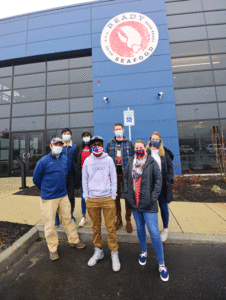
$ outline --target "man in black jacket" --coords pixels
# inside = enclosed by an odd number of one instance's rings
[[[73,158],[73,163],[75,171],[75,184],[76,188],[80,188],[81,186],[82,197],[81,201],[82,213],[82,217],[80,222],[79,223],[79,227],[83,227],[86,222],[86,208],[85,199],[83,198],[82,183],[81,185],[82,180],[81,176],[82,172],[82,168],[85,160],[88,156],[89,157],[92,152],[90,141],[92,136],[90,132],[86,131],[84,132],[83,132],[81,137],[83,138],[82,144],[76,147]]]

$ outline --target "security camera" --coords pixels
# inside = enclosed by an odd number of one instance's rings
[[[105,102],[106,104],[108,100],[108,97],[103,97],[103,99]]]
[[[159,98],[161,98],[163,94],[163,92],[159,92],[158,95]]]

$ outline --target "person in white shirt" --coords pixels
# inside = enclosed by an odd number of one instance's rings
[[[168,234],[169,213],[168,204],[173,200],[172,185],[174,182],[174,171],[172,161],[174,157],[173,153],[170,150],[163,146],[163,142],[161,136],[159,132],[153,132],[150,137],[149,141],[147,145],[147,153],[153,157],[157,162],[159,167],[162,174],[162,189],[158,199],[159,204],[163,223],[163,230],[161,234],[162,242],[166,241]]]

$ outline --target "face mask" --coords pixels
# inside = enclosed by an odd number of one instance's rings
[[[90,141],[90,137],[84,137],[83,140],[86,144],[87,143]]]
[[[69,141],[71,138],[71,136],[69,135],[62,135],[62,139],[65,141]]]
[[[62,151],[62,147],[58,146],[54,146],[53,145],[52,152],[57,155],[61,154]]]
[[[157,141],[151,140],[151,145],[154,147],[158,147],[159,143],[159,141]]]
[[[145,152],[145,150],[143,149],[139,150],[135,150],[135,152],[138,158],[140,158],[144,156]]]
[[[119,131],[116,131],[115,134],[116,137],[123,137],[123,133],[120,129]]]
[[[98,146],[94,146],[93,145],[92,150],[93,153],[98,155],[98,154],[102,153],[104,149],[102,148],[104,147]]]

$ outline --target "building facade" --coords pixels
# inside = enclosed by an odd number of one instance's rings
[[[225,128],[226,110],[226,2],[222,0],[192,0],[188,1],[156,0],[113,0],[111,1],[100,1],[23,15],[11,18],[0,20],[0,176],[12,176],[20,173],[17,155],[25,161],[28,174],[32,174],[36,162],[49,151],[49,144],[52,136],[59,136],[63,127],[71,127],[73,134],[73,141],[77,144],[81,142],[81,133],[85,130],[103,136],[105,143],[113,137],[113,123],[124,121],[123,112],[129,108],[135,112],[135,125],[131,126],[132,140],[144,139],[146,143],[153,131],[159,131],[167,148],[171,149],[175,156],[174,161],[175,173],[188,172],[189,169],[196,173],[216,172],[215,157],[211,140],[212,128]],[[127,126],[124,134],[129,137]]]

